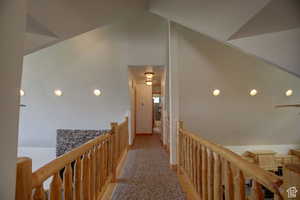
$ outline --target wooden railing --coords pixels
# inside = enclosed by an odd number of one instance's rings
[[[109,183],[116,179],[116,169],[122,154],[127,151],[128,141],[128,118],[126,118],[125,122],[119,125],[116,122],[111,124],[112,128],[109,133],[100,136],[65,154],[50,162],[34,172],[32,172],[32,160],[29,158],[19,158],[17,164],[17,171],[16,200],[44,200],[48,199],[53,200],[96,200],[101,199]],[[47,179],[51,178],[50,189],[44,189],[44,183]]]
[[[257,200],[264,200],[263,186],[274,193],[274,199],[283,199],[280,189],[282,182],[281,178],[273,174],[258,167],[258,166],[247,161],[237,154],[219,145],[202,138],[195,134],[183,129],[183,122],[178,122],[177,146],[178,172],[179,173],[186,177],[198,199],[205,200],[219,200],[223,199],[228,200],[244,200],[248,199]],[[246,192],[246,180],[251,183],[252,187],[250,192]]]

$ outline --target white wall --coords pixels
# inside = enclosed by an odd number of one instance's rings
[[[28,106],[22,109],[21,115],[19,145],[24,146],[47,147],[55,147],[56,129],[61,128],[69,128],[74,129],[78,128],[91,129],[109,128],[111,121],[123,121],[125,116],[130,110],[130,102],[128,90],[128,75],[127,71],[128,65],[146,64],[165,65],[165,46],[166,28],[163,24],[167,23],[159,17],[146,13],[139,18],[140,26],[137,22],[131,22],[118,24],[95,30],[68,40],[25,57],[24,64],[24,71],[22,83],[22,87],[25,91],[26,95],[22,98],[22,103]],[[57,97],[53,95],[53,90],[58,88],[64,92],[63,97]],[[103,94],[99,97],[93,96],[93,89],[100,88]]]
[[[0,199],[7,200],[11,200],[15,199],[15,180],[17,149],[18,128],[19,100],[19,90],[21,82],[22,64],[25,24],[25,15],[26,11],[25,6],[25,1],[21,0],[0,0],[0,59],[0,90],[1,94],[0,101],[0,126],[1,130],[0,151],[1,162],[0,163]]]
[[[153,107],[152,102],[152,86],[148,86],[143,83],[137,83],[136,86],[136,133],[139,134],[151,134],[152,132]]]
[[[238,145],[263,145],[286,144],[300,144],[300,139],[299,132],[300,128],[299,119],[299,109],[295,108],[279,109],[274,108],[275,104],[297,103],[300,97],[300,79],[293,75],[279,69],[272,65],[263,62],[251,56],[245,54],[240,51],[217,42],[202,35],[179,26],[177,26],[176,31],[178,38],[178,43],[177,52],[179,67],[179,75],[180,119],[183,120],[186,128],[198,133],[204,137],[218,143],[229,146]],[[258,95],[254,97],[250,97],[248,93],[253,87],[259,91]],[[212,90],[216,88],[221,89],[221,95],[217,97],[212,96]],[[285,91],[290,88],[294,90],[294,95],[291,97],[285,97]]]

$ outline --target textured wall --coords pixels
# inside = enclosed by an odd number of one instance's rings
[[[108,132],[110,130],[77,130],[63,129],[59,129],[57,130],[56,143],[56,155],[57,157],[73,149],[78,147],[83,144],[96,137],[104,134]]]

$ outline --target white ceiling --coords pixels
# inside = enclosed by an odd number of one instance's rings
[[[185,1],[179,0],[150,0],[148,6],[148,0],[91,0],[87,1],[77,0],[28,0],[27,31],[25,45],[25,54],[28,54],[61,41],[103,26],[124,20],[136,20],[140,14],[149,9],[152,13],[156,14],[192,29],[219,41],[225,42],[257,57],[274,64],[290,72],[300,76],[300,66],[297,43],[299,45],[300,37],[299,31],[300,25],[300,0],[253,0],[249,1],[233,0],[222,1],[220,0],[189,0]]]
[[[25,54],[27,54],[48,46],[55,43],[75,36],[89,31],[105,25],[111,24],[117,21],[124,20],[134,17],[140,13],[144,12],[147,8],[147,0],[112,0],[108,1],[102,0],[91,0],[87,1],[77,0],[28,0],[27,32],[36,34],[36,40],[32,35],[26,37]],[[49,42],[49,36],[53,38]]]
[[[287,71],[300,76],[299,46],[300,42],[300,36],[299,32],[300,24],[300,0],[253,0],[249,1],[233,0],[222,1],[220,0],[191,0],[187,1],[177,0],[165,0],[163,1],[155,0],[150,1],[150,2],[150,11],[205,35],[217,40],[237,47],[244,52],[252,54],[266,61],[274,64]]]

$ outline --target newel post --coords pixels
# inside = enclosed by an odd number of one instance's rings
[[[177,159],[176,158],[177,162],[177,171],[180,175],[181,159],[182,159],[180,155],[181,150],[182,151],[181,147],[183,146],[181,144],[182,140],[181,142],[182,137],[181,137],[182,135],[180,131],[180,129],[183,129],[183,121],[178,121],[177,124],[177,146],[176,151],[177,149],[176,153]]]
[[[112,122],[111,125],[111,135],[112,141],[111,145],[112,143],[111,149],[112,165],[112,182],[116,182],[116,178],[117,162],[117,152],[116,150],[117,146],[116,142],[117,142],[116,138],[117,134],[115,133],[117,133],[118,123],[114,122]]]
[[[30,158],[24,157],[20,157],[22,158],[18,158],[16,171],[16,191],[15,200],[31,200],[32,190],[32,161]]]

